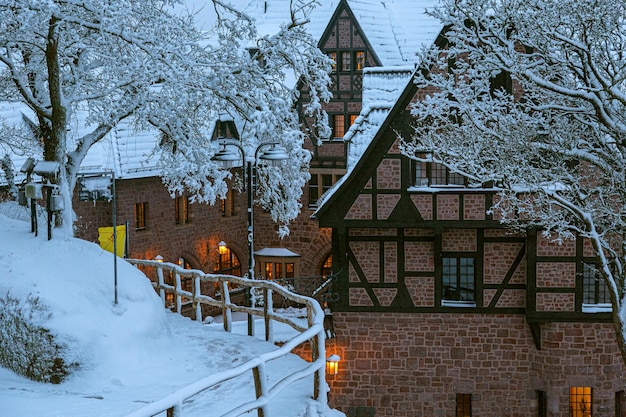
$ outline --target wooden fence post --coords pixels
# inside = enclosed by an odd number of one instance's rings
[[[257,399],[267,395],[267,379],[265,371],[265,363],[262,363],[252,369],[253,373],[255,389],[256,397]],[[264,417],[269,416],[267,405],[265,405],[257,409],[258,417]]]
[[[176,310],[178,314],[181,314],[182,306],[182,298],[180,294],[181,289],[181,280],[180,276],[177,272],[175,275],[175,285],[176,305]]]
[[[164,283],[163,271],[162,269],[157,267],[157,282],[158,280],[157,286],[159,290],[159,294],[164,306],[166,306],[166,302],[165,291],[163,287]]]
[[[225,331],[232,332],[232,312],[229,306],[230,302],[230,294],[228,288],[228,281],[224,281],[226,280],[220,282],[221,285],[222,297],[223,323]]]
[[[195,309],[196,321],[202,322],[202,318],[201,303],[198,302],[197,299],[201,294],[200,279],[200,277],[194,275],[193,298],[192,300],[194,309]]]
[[[274,339],[273,332],[273,322],[270,316],[273,312],[273,293],[272,289],[268,288],[264,288],[264,310],[265,332],[265,337],[266,341],[273,343]]]

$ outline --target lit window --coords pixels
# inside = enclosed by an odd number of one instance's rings
[[[225,247],[222,254],[220,253],[218,261],[214,268],[214,273],[219,274],[241,276],[242,272],[240,262],[237,256],[229,247]]]
[[[472,412],[471,401],[472,395],[470,394],[456,394],[456,410],[455,417],[472,417]]]
[[[181,276],[181,290],[189,292],[193,292],[193,278],[191,277],[185,277]],[[178,265],[182,267],[184,269],[188,270],[193,269],[191,265],[186,259],[181,257],[178,261]]]
[[[365,64],[365,52],[361,51],[356,51],[355,54],[355,70],[360,71],[364,70]]]
[[[190,219],[189,212],[189,197],[175,197],[175,224],[185,224],[189,223]]]
[[[351,53],[349,52],[341,52],[341,71],[350,71],[352,66],[351,63]]]
[[[444,257],[442,260],[442,286],[443,290],[442,301],[442,305],[452,305],[475,306],[475,259],[464,257]]]
[[[342,138],[345,134],[346,130],[345,123],[345,116],[342,114],[337,114],[333,115],[333,134],[334,138]]]
[[[570,387],[569,412],[569,417],[592,417],[592,391],[591,387]]]
[[[329,52],[327,55],[333,62],[331,67],[333,72],[337,70],[337,52]]]
[[[332,254],[326,258],[321,268],[321,274],[324,279],[328,276],[332,275]]]
[[[148,202],[142,202],[140,203],[135,203],[135,229],[145,229],[147,221],[147,210]]]
[[[349,115],[350,122],[350,126],[352,126],[355,122],[358,116],[357,114],[353,114]]]

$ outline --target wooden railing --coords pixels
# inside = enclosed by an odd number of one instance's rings
[[[260,355],[239,366],[214,374],[182,388],[175,392],[155,402],[148,404],[129,414],[125,417],[151,417],[164,412],[170,417],[184,417],[183,406],[184,402],[202,392],[223,382],[245,374],[249,372],[254,384],[256,395],[256,400],[241,403],[221,416],[235,417],[256,409],[258,417],[270,417],[268,405],[274,396],[295,382],[313,375],[313,385],[314,399],[323,406],[327,405],[325,374],[325,334],[323,325],[324,313],[318,302],[312,298],[298,295],[271,281],[253,280],[228,275],[208,274],[198,270],[188,270],[174,264],[154,261],[127,259],[129,263],[134,264],[145,272],[148,277],[156,271],[156,279],[153,286],[167,307],[166,294],[173,294],[177,313],[181,313],[184,300],[191,303],[196,320],[202,321],[202,304],[220,308],[223,316],[224,330],[232,332],[232,312],[244,312],[250,317],[263,317],[265,325],[265,341],[274,342],[273,327],[272,322],[277,321],[288,325],[298,332],[295,336],[275,350]],[[311,361],[303,369],[292,373],[271,385],[266,375],[266,366],[268,362],[292,353],[293,348],[310,341],[311,351]],[[275,293],[306,308],[308,324],[304,327],[291,318],[276,313],[273,308],[273,301]],[[263,307],[238,305],[231,302],[229,286],[237,286],[247,291],[254,290],[263,292]],[[201,293],[202,283],[212,286],[218,284],[220,291],[220,299]],[[182,290],[181,277],[192,279],[192,291]],[[174,277],[174,285],[166,284],[164,278],[165,274]],[[249,325],[249,334],[253,332],[254,327]]]

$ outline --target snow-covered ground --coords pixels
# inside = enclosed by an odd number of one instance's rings
[[[245,321],[236,322],[232,334],[224,331],[218,319],[212,325],[202,324],[166,311],[146,278],[135,267],[118,260],[118,305],[114,304],[114,279],[112,254],[91,243],[69,237],[55,236],[48,242],[45,230],[37,236],[31,233],[29,223],[4,216],[28,218],[19,208],[1,204],[0,209],[0,296],[24,297],[30,295],[39,297],[52,314],[44,323],[72,351],[72,359],[80,364],[79,369],[62,384],[53,384],[33,382],[0,366],[0,414],[4,417],[36,417],[123,416],[184,386],[208,376],[236,366],[262,353],[277,349],[275,345],[245,335],[247,325]],[[219,416],[244,400],[254,399],[252,378],[246,374],[206,391],[183,405],[184,416]],[[328,409],[316,411],[318,403],[311,401],[313,386],[312,377],[291,385],[283,394],[272,399],[269,416],[301,417],[338,417],[344,414]],[[268,364],[267,372],[269,379],[275,381],[282,375],[302,368],[305,362],[294,354]],[[276,322],[276,340],[286,336],[286,329]],[[257,321],[257,335],[263,335],[262,321]]]

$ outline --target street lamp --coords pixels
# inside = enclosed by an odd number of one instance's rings
[[[219,144],[223,147],[212,158],[221,168],[228,169],[239,165],[239,161],[243,161],[244,175],[246,184],[247,198],[247,230],[248,252],[248,279],[254,279],[254,270],[255,264],[254,260],[253,209],[255,186],[254,177],[256,169],[261,164],[265,164],[274,166],[278,166],[282,161],[286,160],[290,157],[283,148],[277,146],[276,142],[261,143],[254,151],[254,157],[247,157],[244,149],[239,143],[222,139],[218,139]],[[254,330],[252,316],[248,314],[248,331],[249,335],[254,335]],[[238,153],[226,147],[230,145],[237,147]],[[270,148],[262,152],[265,147]]]

